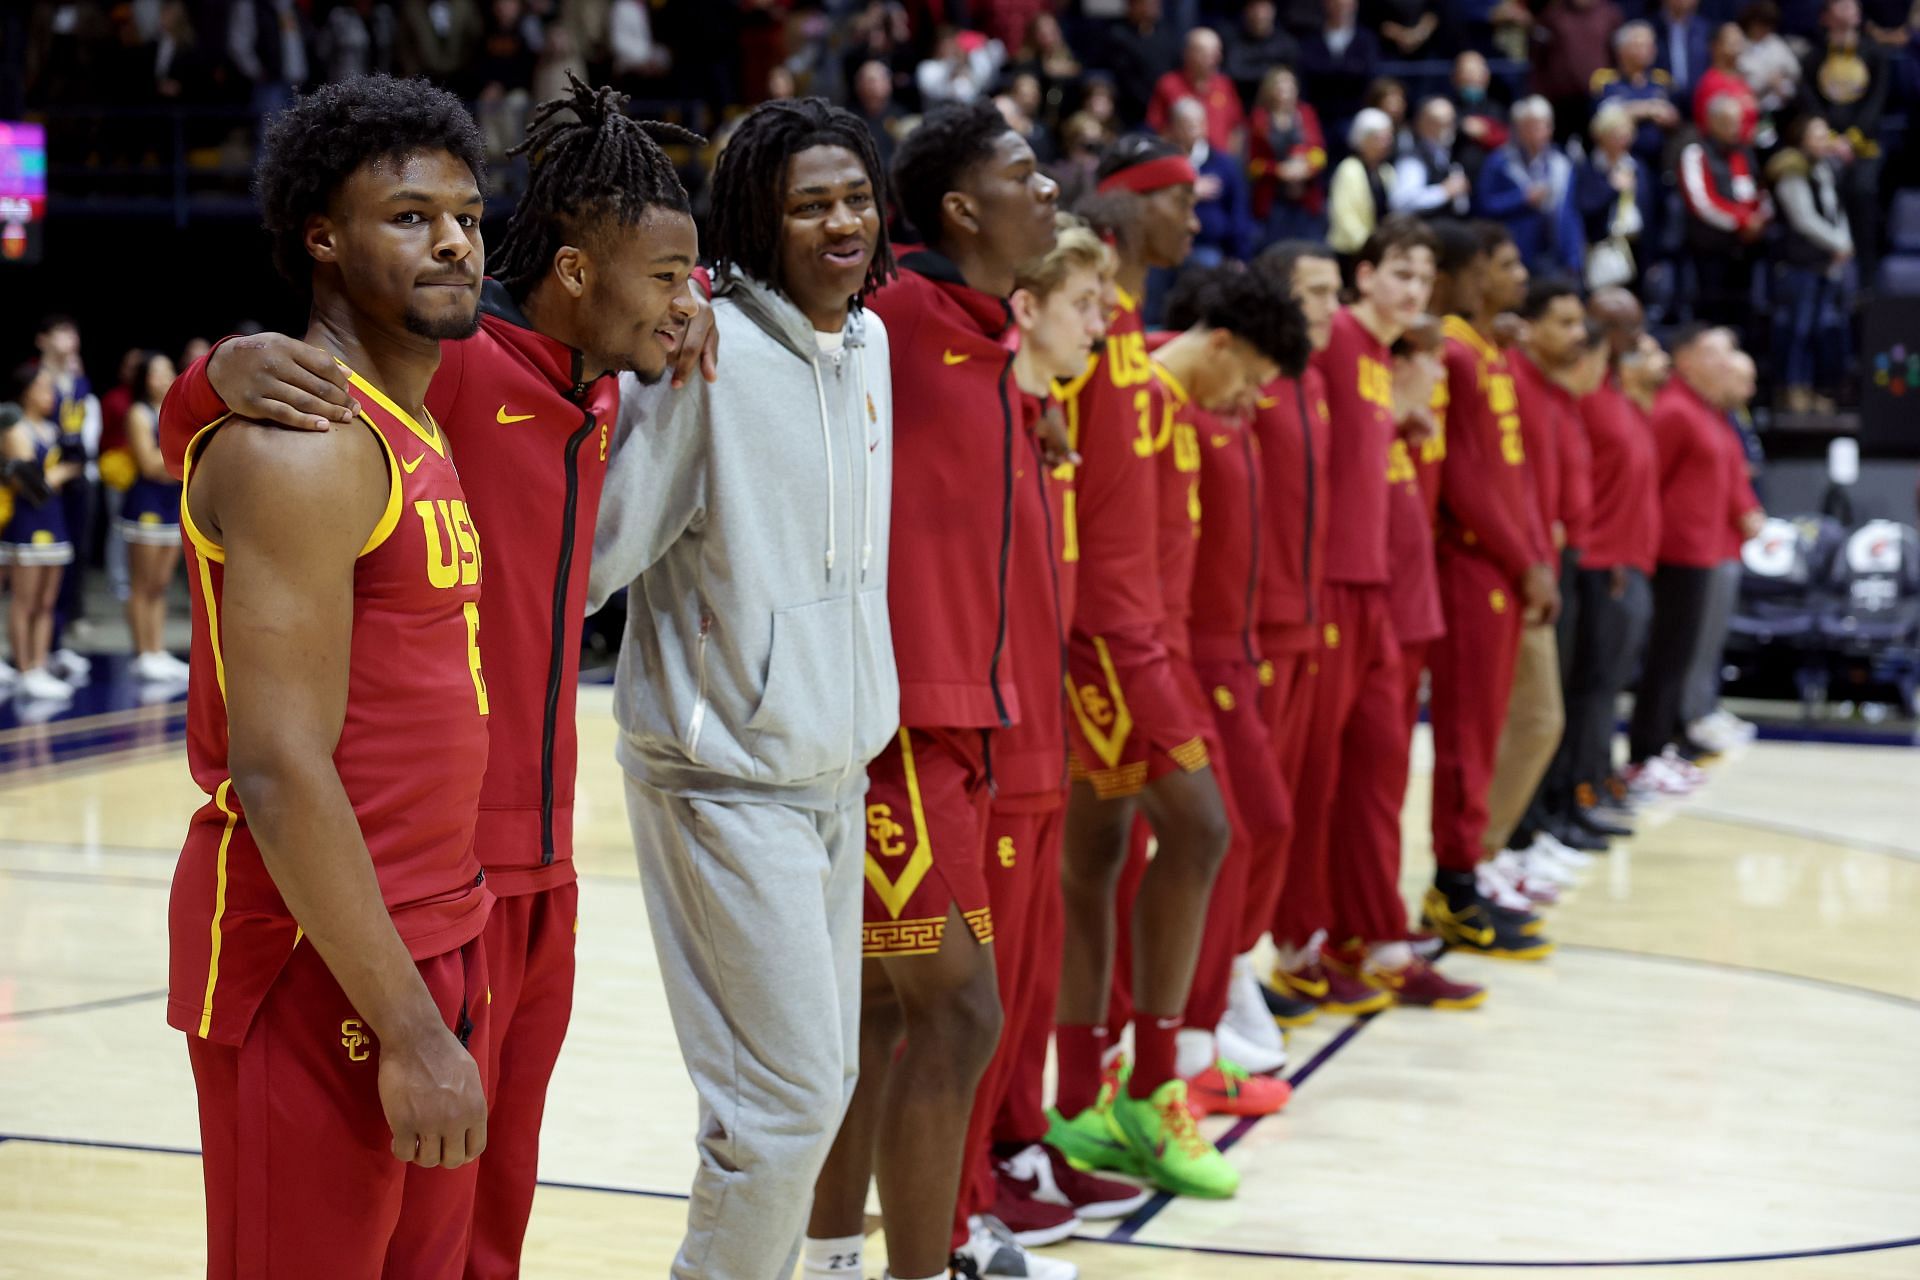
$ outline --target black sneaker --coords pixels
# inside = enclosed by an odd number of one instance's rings
[[[1267,1009],[1276,1024],[1283,1028],[1295,1028],[1311,1024],[1317,1017],[1320,1008],[1315,1002],[1295,997],[1276,990],[1268,983],[1262,982],[1260,988]]]
[[[1569,847],[1579,851],[1591,853],[1606,853],[1609,847],[1606,839],[1571,819],[1559,818],[1544,824],[1544,829],[1553,837]]]
[[[1516,960],[1536,960],[1544,958],[1554,950],[1554,944],[1546,938],[1524,934],[1513,918],[1527,913],[1505,912],[1493,907],[1477,894],[1452,901],[1439,887],[1429,887],[1423,901],[1422,922],[1442,937],[1452,949],[1498,958]]]
[[[1677,754],[1690,763],[1701,764],[1718,759],[1721,753],[1713,748],[1707,746],[1688,736],[1683,736],[1674,745]]]
[[[1595,836],[1603,839],[1632,838],[1636,831],[1631,825],[1606,814],[1594,807],[1581,808],[1577,807],[1572,810],[1568,820],[1570,824]]]

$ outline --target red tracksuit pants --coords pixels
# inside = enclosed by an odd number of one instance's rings
[[[1275,942],[1300,946],[1321,929],[1335,945],[1397,941],[1406,936],[1405,906],[1399,895],[1400,839],[1399,815],[1405,791],[1410,743],[1404,724],[1405,686],[1398,643],[1390,619],[1387,587],[1329,582],[1323,588],[1324,628],[1307,734],[1309,744],[1295,790],[1293,850],[1275,916]]]
[[[1046,1131],[1041,1078],[1053,1022],[1059,977],[1062,930],[1060,863],[1064,838],[1065,794],[1051,794],[997,799],[989,815],[984,871],[995,930],[994,949],[1003,1019],[1002,1039],[977,1088],[964,1149],[966,1162],[956,1207],[955,1244],[965,1243],[968,1217],[991,1212],[996,1196],[991,1149],[997,1141],[1038,1141]]]
[[[1303,627],[1263,630],[1262,645],[1272,677],[1263,690],[1262,711],[1268,728],[1270,745],[1287,794],[1290,815],[1294,814],[1319,670],[1319,625],[1313,623]],[[1239,947],[1242,954],[1253,949],[1272,926],[1277,904],[1286,884],[1295,836],[1291,824],[1287,836],[1264,862],[1256,862],[1249,879]]]
[[[480,1162],[472,1244],[465,1275],[468,1280],[510,1280],[520,1274],[520,1259],[535,1192],[541,1128],[548,1086],[569,1024],[574,990],[578,892],[577,881],[540,891],[500,898],[495,905],[485,933],[491,982],[493,1085],[487,1151]]]
[[[1438,574],[1448,632],[1430,651],[1431,711],[1435,757],[1432,806],[1432,840],[1437,867],[1453,871],[1472,871],[1481,859],[1488,820],[1488,795],[1508,707],[1523,624],[1522,610],[1505,576],[1489,559],[1443,545],[1438,554]]]
[[[421,1280],[459,1280],[473,1227],[476,1177],[487,1156],[454,1170],[421,1168],[398,1161],[378,1090],[379,1044],[311,945],[297,945],[259,1007],[239,1048],[188,1036],[188,1050],[199,1102],[207,1217],[209,1280],[375,1280],[386,1275]],[[419,971],[448,1026],[463,1037],[488,1082],[489,978],[484,935],[454,951],[418,962]]]

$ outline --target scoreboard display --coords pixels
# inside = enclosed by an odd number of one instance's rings
[[[0,263],[37,263],[41,253],[41,237],[46,211],[47,158],[45,128],[41,124],[0,121]]]

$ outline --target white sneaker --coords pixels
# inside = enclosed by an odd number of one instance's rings
[[[1660,759],[1666,767],[1691,787],[1697,788],[1705,782],[1707,777],[1706,771],[1700,766],[1682,757],[1676,748],[1670,745],[1664,749]]]
[[[989,1214],[969,1218],[969,1239],[955,1254],[956,1259],[964,1258],[974,1263],[979,1277],[1014,1277],[1035,1280],[1077,1280],[1079,1272],[1075,1264],[1041,1256],[1022,1246],[1005,1225]]]
[[[1758,726],[1735,715],[1724,708],[1715,711],[1708,719],[1717,725],[1723,734],[1737,743],[1749,743],[1755,740],[1758,734]]]
[[[1482,860],[1476,867],[1476,886],[1481,897],[1501,908],[1531,914],[1535,905],[1532,900],[1520,891],[1516,882],[1507,875],[1497,864],[1497,860]]]
[[[1268,1010],[1250,957],[1242,955],[1234,960],[1229,989],[1229,1004],[1215,1035],[1219,1055],[1238,1063],[1251,1072],[1262,1074],[1281,1069],[1287,1061],[1285,1040]]]
[[[179,658],[169,651],[165,650],[159,650],[156,655],[178,679],[186,679],[190,674],[191,670],[190,663]]]
[[[1519,854],[1525,876],[1531,880],[1538,880],[1559,890],[1571,889],[1579,882],[1577,869],[1561,861],[1546,843],[1544,833]]]
[[[45,667],[38,667],[20,674],[17,691],[26,698],[45,701],[65,701],[71,699],[74,691],[72,686],[52,673]]]
[[[190,668],[164,651],[154,651],[138,655],[131,664],[135,677],[143,681],[158,683],[179,683],[187,678]]]
[[[1549,832],[1542,831],[1537,838],[1538,842],[1542,843],[1547,852],[1571,871],[1580,871],[1589,868],[1593,861],[1593,855],[1571,847]]]
[[[83,687],[90,682],[90,660],[69,648],[62,648],[49,655],[46,666],[51,673],[71,687]]]
[[[1517,850],[1503,850],[1492,859],[1484,862],[1480,866],[1490,868],[1490,873],[1509,885],[1534,906],[1551,906],[1558,902],[1561,894],[1557,886],[1528,874],[1524,858]]]

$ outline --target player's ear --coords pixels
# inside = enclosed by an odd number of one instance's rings
[[[981,228],[975,203],[971,197],[962,192],[950,191],[943,196],[941,208],[943,213],[962,229],[977,234]]]
[[[584,293],[590,263],[588,253],[576,246],[564,244],[555,253],[552,266],[554,277],[570,296],[577,299]]]
[[[1017,325],[1024,330],[1031,329],[1037,321],[1039,312],[1039,301],[1032,292],[1024,288],[1017,288],[1010,296],[1009,305]]]
[[[303,234],[303,243],[309,255],[316,261],[330,264],[337,261],[335,242],[336,228],[327,214],[313,214],[307,221]]]

